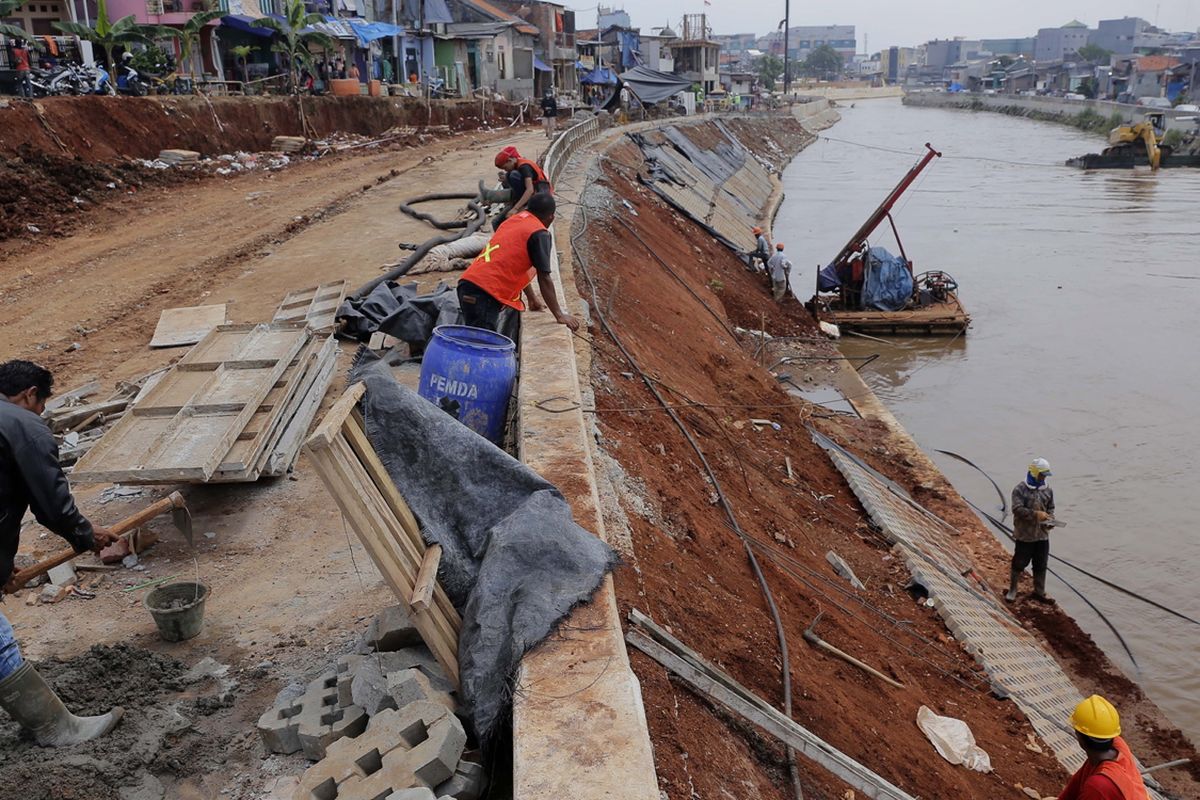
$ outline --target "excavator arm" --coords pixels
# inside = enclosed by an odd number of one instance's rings
[[[1143,123],[1137,127],[1141,127],[1141,137],[1145,144],[1146,151],[1150,166],[1153,171],[1159,168],[1161,157],[1161,151],[1159,147],[1154,128],[1150,123]]]

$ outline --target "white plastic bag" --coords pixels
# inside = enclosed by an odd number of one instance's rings
[[[988,754],[978,746],[967,724],[962,720],[937,715],[923,704],[918,710],[916,722],[918,726],[927,737],[941,756],[952,764],[960,764],[978,772],[990,772],[992,768]]]

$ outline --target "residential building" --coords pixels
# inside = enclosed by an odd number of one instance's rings
[[[711,34],[705,14],[684,15],[679,39],[672,43],[671,50],[674,63],[674,74],[700,85],[706,93],[712,93],[719,85],[719,62],[720,44],[711,38]]]
[[[1088,28],[1087,25],[1076,19],[1058,28],[1043,28],[1038,30],[1034,52],[1034,59],[1038,62],[1048,62],[1063,61],[1070,55],[1078,52],[1080,48],[1087,45],[1096,32]]]
[[[211,4],[205,0],[110,0],[106,3],[109,20],[115,20],[132,15],[138,24],[182,28],[195,13],[209,9]],[[217,48],[217,38],[214,34],[219,24],[215,20],[202,30],[199,43],[192,51],[192,64],[179,64],[181,72],[214,74],[224,79],[222,60]],[[159,44],[178,57],[180,53],[178,39],[166,39]],[[26,5],[37,6],[41,3],[36,1]],[[215,2],[211,7],[217,8]]]
[[[630,16],[625,10],[613,7],[597,6],[597,28],[602,31],[612,26],[615,26],[628,29],[632,27],[632,22]]]
[[[791,60],[804,60],[812,50],[825,45],[831,47],[842,56],[843,63],[848,64],[852,62],[857,51],[856,36],[856,29],[854,25],[826,25],[822,26],[798,26],[788,28],[788,48]]]
[[[757,35],[752,33],[738,33],[740,34],[718,35],[712,36],[712,39],[720,44],[722,53],[739,54],[756,47]]]
[[[928,67],[944,67],[979,58],[983,49],[981,40],[967,40],[961,37],[957,37],[953,39],[941,40],[931,40],[925,44],[926,53],[924,64]]]
[[[1181,59],[1171,56],[1151,55],[1153,56],[1141,56],[1134,59],[1132,70],[1125,90],[1135,97],[1149,96],[1154,97],[1161,97],[1166,94],[1167,84],[1165,76],[1181,63]]]
[[[579,59],[575,40],[576,34],[575,13],[562,4],[540,0],[493,0],[495,5],[527,21],[538,29],[537,47],[535,51],[535,91],[539,97],[552,86],[561,91],[576,91],[579,86],[575,63]]]
[[[986,39],[981,40],[982,50],[991,53],[994,57],[1003,55],[1014,56],[1023,55],[1034,56],[1036,37],[1020,37],[1018,38]]]
[[[453,64],[453,83],[449,79],[446,84],[459,87],[460,95],[482,88],[515,100],[529,98],[534,95],[534,53],[540,33],[537,27],[486,0],[448,0],[454,22],[439,26],[437,37],[442,43],[441,53],[435,53],[435,62],[440,72],[450,78],[449,65]]]
[[[907,74],[909,66],[917,64],[917,52],[915,48],[894,46],[882,50],[879,55],[880,74],[883,82],[893,85],[903,83],[904,79]]]
[[[669,27],[658,29],[658,33],[640,34],[642,62],[647,68],[661,72],[674,73],[674,59],[672,53],[672,46],[678,38],[674,30]]]
[[[1117,55],[1128,55],[1159,47],[1166,46],[1170,36],[1143,19],[1136,17],[1126,17],[1121,19],[1101,20],[1091,42]]]

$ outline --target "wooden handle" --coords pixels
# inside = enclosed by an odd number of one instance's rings
[[[173,508],[181,508],[186,505],[183,496],[177,491],[109,527],[110,532],[118,537],[140,526],[151,519]],[[68,548],[25,569],[13,573],[5,589],[14,590],[23,586],[34,578],[46,573],[53,568],[72,560],[83,553],[76,553],[73,548]]]
[[[110,532],[116,535],[120,535],[141,525],[173,508],[181,508],[185,506],[184,497],[177,491],[142,510],[124,519],[109,527]]]

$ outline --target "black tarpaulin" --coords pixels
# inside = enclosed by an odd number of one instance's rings
[[[682,79],[673,74],[656,71],[643,66],[637,66],[621,74],[618,78],[646,105],[652,104],[665,100],[681,91],[687,90],[691,85],[691,81]]]

